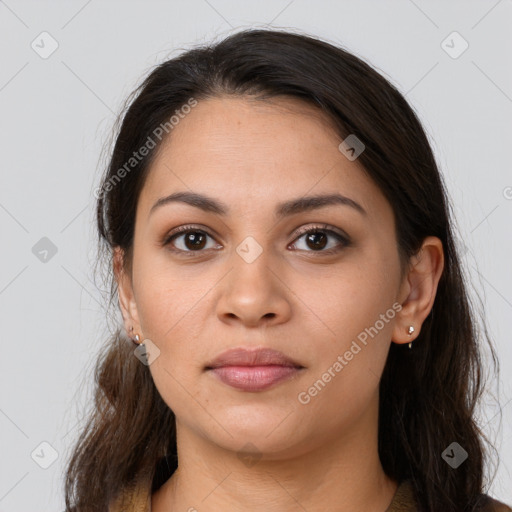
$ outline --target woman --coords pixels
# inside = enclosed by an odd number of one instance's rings
[[[78,442],[66,475],[67,510],[238,511],[469,511],[512,510],[484,494],[484,444],[473,414],[483,385],[476,320],[466,293],[444,186],[422,126],[401,94],[370,66],[344,50],[311,37],[274,30],[248,30],[236,34],[211,47],[197,48],[161,64],[146,78],[125,113],[98,197],[97,222],[112,279],[112,298],[117,292],[125,329],[118,328],[98,364],[95,409]]]

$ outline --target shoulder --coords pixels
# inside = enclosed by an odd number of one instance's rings
[[[495,499],[494,499],[487,495],[482,495],[482,499],[480,511],[483,512],[512,512],[512,508],[509,506]]]
[[[412,484],[408,479],[399,484],[392,501],[386,512],[415,512],[418,510],[418,506]],[[480,496],[480,500],[477,506],[474,510],[476,512],[512,512],[512,508],[509,506],[485,494]]]
[[[109,504],[108,512],[147,512],[151,511],[151,488],[150,481],[143,480],[139,480],[130,485],[126,486],[113,502]]]

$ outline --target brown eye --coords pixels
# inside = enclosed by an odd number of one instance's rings
[[[328,241],[328,237],[325,233],[321,232],[314,232],[306,235],[306,242],[310,248],[315,249],[322,249],[326,246]]]
[[[206,234],[200,232],[194,231],[190,231],[183,235],[184,237],[184,246],[191,250],[202,249],[206,244]]]
[[[179,228],[173,232],[164,240],[163,245],[166,246],[171,246],[170,250],[177,252],[200,252],[204,249],[215,247],[215,244],[207,248],[208,238],[211,238],[209,234],[202,230],[185,226]]]
[[[299,250],[303,250],[309,252],[316,252],[330,254],[338,251],[350,245],[350,240],[345,236],[331,229],[328,229],[321,226],[302,230],[299,237],[296,240],[304,239],[303,247],[297,247],[298,243],[294,242],[292,245]],[[329,239],[334,239],[335,241],[330,243]]]
[[[322,254],[331,254],[337,252],[351,244],[350,239],[338,232],[323,226],[318,226],[305,229],[299,232],[299,236],[291,246],[296,249],[307,252],[314,252]],[[178,254],[189,255],[204,252],[204,250],[220,248],[221,246],[215,244],[212,236],[204,230],[191,226],[182,226],[172,231],[162,242],[162,246],[169,246],[169,250]],[[297,247],[298,243],[302,239],[304,239],[303,247]],[[212,241],[210,246],[207,245],[209,237]]]

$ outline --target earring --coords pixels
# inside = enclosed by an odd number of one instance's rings
[[[133,337],[135,338],[132,338],[132,342],[137,346],[139,346],[139,339],[140,339],[138,334]]]
[[[412,325],[408,327],[407,333],[410,337],[414,332],[415,330],[413,326]],[[412,347],[412,342],[411,342],[407,345],[409,345],[409,349],[413,348]]]

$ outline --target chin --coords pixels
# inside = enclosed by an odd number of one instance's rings
[[[276,454],[294,449],[303,442],[303,436],[308,434],[303,431],[304,423],[290,407],[286,408],[281,406],[270,407],[245,405],[232,407],[227,410],[219,408],[215,418],[221,425],[207,417],[208,438],[215,443],[229,450],[238,451],[247,445],[248,451],[252,449],[262,453]]]

